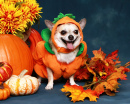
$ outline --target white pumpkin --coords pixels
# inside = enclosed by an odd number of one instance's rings
[[[19,76],[15,75],[12,75],[11,78],[6,81],[6,84],[10,87],[11,95],[24,95],[31,94],[35,93],[38,89],[39,87],[39,83],[38,79],[29,75],[25,75],[25,74],[27,71],[28,70],[23,70],[20,74]]]

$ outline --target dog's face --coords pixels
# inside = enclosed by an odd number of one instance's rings
[[[55,32],[54,38],[56,43],[59,47],[63,47],[67,49],[74,49],[80,44],[81,38],[82,38],[80,34],[79,29],[75,24],[71,23],[67,23],[65,24],[60,24],[57,28]],[[50,30],[52,30],[52,29],[54,25],[51,21],[47,20],[45,20],[45,23]],[[86,19],[84,18],[85,19],[81,19],[81,21],[79,23],[82,30],[83,30],[84,26],[85,28],[86,23]]]
[[[75,49],[80,43],[81,38],[79,30],[77,26],[71,23],[66,23],[68,24],[63,24],[58,26],[56,32],[55,31],[55,36],[54,37],[55,41],[59,47],[63,47],[67,49]]]

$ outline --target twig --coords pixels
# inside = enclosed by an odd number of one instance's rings
[[[96,82],[94,82],[90,84],[82,86],[84,88],[91,88],[92,85],[93,87],[93,85],[98,83],[102,81],[104,81],[100,79]]]
[[[3,81],[0,85],[0,89],[4,89],[3,83],[4,83]]]

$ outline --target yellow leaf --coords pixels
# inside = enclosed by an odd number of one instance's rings
[[[105,72],[99,72],[100,77],[101,76],[106,75],[108,74]]]
[[[88,71],[94,75],[93,80],[93,82],[96,82],[96,73],[91,69],[87,66]]]
[[[84,101],[85,98],[89,98],[90,101],[97,101],[97,97],[98,98],[96,94],[98,94],[96,92],[90,89],[84,90],[82,86],[72,85],[73,86],[67,85],[65,85],[64,88],[61,89],[62,92],[70,92],[71,94],[69,97],[73,98],[70,100],[74,102],[79,101]]]

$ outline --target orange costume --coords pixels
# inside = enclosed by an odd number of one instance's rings
[[[61,77],[62,75],[64,78],[68,78],[76,72],[80,67],[83,63],[84,62],[84,58],[86,54],[87,50],[87,46],[85,42],[83,40],[83,35],[82,30],[79,23],[75,21],[76,20],[70,18],[67,16],[65,16],[65,17],[57,21],[53,28],[51,32],[51,36],[50,36],[51,38],[53,43],[57,50],[57,52],[65,53],[69,53],[69,52],[73,51],[73,50],[62,48],[64,47],[58,47],[58,46],[55,41],[54,38],[55,32],[57,28],[57,27],[59,24],[72,23],[76,25],[79,29],[80,34],[82,38],[81,37],[81,41],[79,45],[79,52],[77,54],[76,58],[70,63],[69,64],[60,62],[56,59],[58,58],[56,57],[54,52],[52,51],[48,41],[40,41],[37,45],[33,54],[34,60],[35,60],[35,64],[34,69],[36,73],[40,76],[44,78],[47,78],[47,72],[46,67],[48,67],[52,70],[54,78],[54,80],[55,80]],[[44,35],[46,35],[45,33]]]

